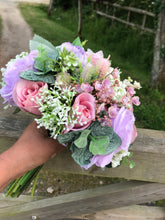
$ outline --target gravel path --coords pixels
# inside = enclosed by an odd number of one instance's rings
[[[32,39],[33,34],[30,27],[29,26],[24,20],[17,6],[18,6],[18,2],[26,2],[41,3],[48,4],[49,0],[0,0],[0,16],[2,19],[2,35],[0,39],[0,69],[5,66],[5,65],[10,59],[15,57],[15,56],[23,51],[28,51],[29,49],[29,40]],[[13,110],[14,109],[10,109],[10,110],[0,112],[0,115],[8,116],[12,114]],[[0,108],[2,111],[2,104],[1,104],[3,100],[0,97]]]
[[[28,51],[28,47],[29,41],[32,37],[32,32],[29,26],[24,20],[17,6],[19,2],[39,3],[48,4],[50,0],[0,0],[0,15],[2,19],[2,23],[3,27],[2,36],[0,40],[0,68],[4,66],[11,58],[15,57],[16,54],[18,54],[23,51]]]
[[[17,3],[11,0],[0,0],[0,15],[2,19],[2,25],[3,27],[2,32],[2,36],[0,42],[0,67],[3,67],[10,59],[15,57],[16,54],[18,54],[23,51],[28,51],[28,43],[29,41],[32,37],[32,32],[30,28],[26,22],[24,20],[18,8],[17,7]]]

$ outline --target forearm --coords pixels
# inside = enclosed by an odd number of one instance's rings
[[[13,181],[9,178],[11,178],[9,173],[9,169],[7,160],[6,160],[5,156],[2,155],[4,154],[0,155],[0,191],[1,191],[7,186],[10,181]]]

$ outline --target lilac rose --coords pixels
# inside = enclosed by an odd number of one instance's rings
[[[4,74],[4,78],[5,84],[0,91],[1,96],[11,105],[16,105],[13,100],[12,94],[16,83],[20,80],[20,78],[19,76],[21,72],[34,69],[34,58],[38,56],[37,55],[38,51],[36,50],[34,51],[33,51],[26,56],[25,57],[14,60],[14,62],[10,62],[10,64],[8,65],[6,70]]]

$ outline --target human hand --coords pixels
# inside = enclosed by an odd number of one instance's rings
[[[24,132],[15,144],[10,148],[6,151],[1,154],[0,157],[0,191],[1,191],[12,181],[17,178],[21,176],[28,171],[33,169],[38,166],[44,163],[49,159],[61,152],[65,147],[64,147],[58,143],[58,141],[53,139],[48,136],[48,132],[43,128],[38,129],[35,121],[33,121],[26,129]]]

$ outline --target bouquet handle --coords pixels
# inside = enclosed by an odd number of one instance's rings
[[[7,190],[6,197],[9,196],[14,197],[12,198],[18,197],[20,196],[22,192],[28,188],[32,181],[33,179],[34,181],[32,187],[31,196],[33,196],[35,191],[35,189],[39,174],[40,171],[43,166],[44,165],[41,165],[37,167],[32,170],[27,172],[27,173],[10,183]]]

